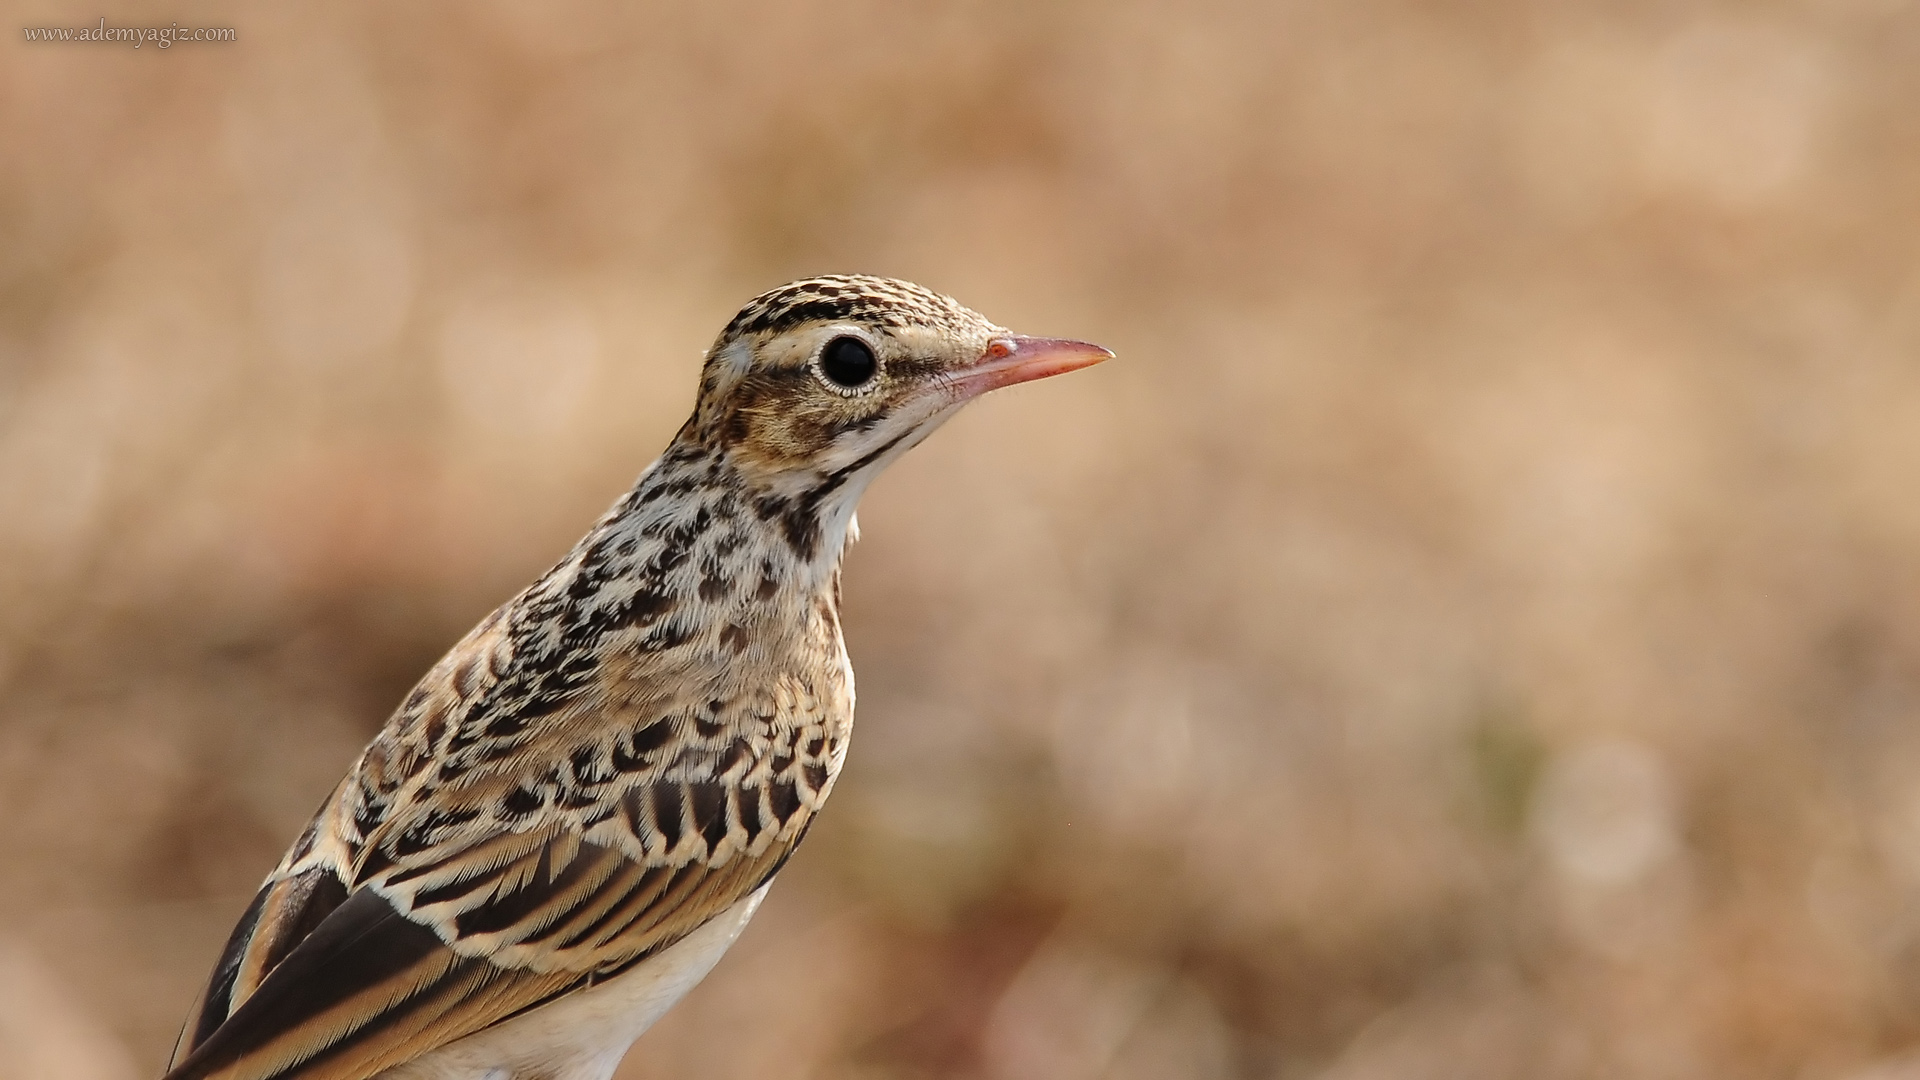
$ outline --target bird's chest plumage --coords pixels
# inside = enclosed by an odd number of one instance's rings
[[[843,763],[853,717],[854,687],[837,617],[837,557],[825,568],[811,564],[769,510],[684,466],[652,476],[560,565],[482,625],[411,696],[393,725],[369,748],[337,826],[361,879],[372,879],[401,849],[422,850],[477,836],[563,821],[585,839],[651,862],[717,861],[798,840],[787,833],[799,810],[818,810]],[[427,804],[443,809],[435,815],[411,812]],[[409,821],[403,836],[385,823]]]
[[[605,636],[596,651],[594,674],[574,711],[553,729],[573,776],[589,786],[612,775],[645,783],[676,782],[769,789],[786,805],[780,778],[791,774],[815,803],[825,797],[843,761],[853,717],[854,684],[838,621],[836,587],[808,588],[808,576],[782,560],[792,558],[765,535],[745,539],[724,525],[703,535],[688,561],[694,571],[669,585],[672,628],[662,634],[659,623]],[[653,647],[662,636],[675,642],[670,648]]]

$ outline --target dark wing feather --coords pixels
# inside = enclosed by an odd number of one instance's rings
[[[463,850],[436,866],[410,866],[411,881],[441,881],[439,886],[392,899],[364,886],[328,913],[221,1023],[207,1024],[225,993],[218,973],[191,1049],[165,1080],[364,1080],[388,1068],[623,970],[683,937],[752,892],[775,873],[800,836],[752,855],[738,852],[717,867],[701,861],[650,866],[563,828],[527,837],[506,862],[497,862],[499,837],[475,846],[491,850],[482,860]],[[255,948],[277,948],[280,940],[261,927],[246,935]],[[244,949],[220,969],[244,970],[257,960]]]
[[[326,868],[316,867],[299,874],[269,882],[257,894],[233,930],[208,985],[187,1018],[168,1065],[173,1068],[223,1024],[236,1005],[254,992],[269,972],[346,900],[349,891],[339,877]]]
[[[265,982],[169,1075],[169,1080],[253,1077],[364,1078],[423,1050],[419,1035],[445,1022],[449,1014],[463,1007],[470,1013],[465,1030],[476,1030],[514,1010],[496,994],[479,993],[502,981],[519,983],[522,994],[550,993],[569,978],[509,971],[448,949],[429,928],[403,917],[383,896],[361,889],[334,911],[271,972]]]

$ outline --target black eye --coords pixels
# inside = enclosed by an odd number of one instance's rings
[[[862,340],[849,336],[842,336],[829,341],[821,353],[819,364],[821,372],[834,383],[845,388],[859,387],[872,379],[877,369],[877,361],[871,348]]]

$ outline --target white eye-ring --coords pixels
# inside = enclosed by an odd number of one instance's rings
[[[852,334],[840,334],[827,341],[813,361],[812,369],[822,382],[837,393],[849,396],[871,389],[877,380],[879,362],[871,345],[860,337]]]

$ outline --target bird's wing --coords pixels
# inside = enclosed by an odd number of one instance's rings
[[[776,872],[810,822],[812,799],[769,794],[784,788],[663,783],[631,789],[621,800],[622,831],[682,830],[675,859],[641,856],[597,826],[583,834],[567,823],[494,836],[434,859],[405,863],[352,891],[327,869],[313,869],[265,887],[240,925],[190,1026],[168,1080],[360,1080],[577,989],[612,977],[676,941],[751,893]],[[258,987],[227,1011],[235,987],[252,979]]]
[[[781,868],[826,797],[839,740],[828,735],[818,701],[802,693],[739,702],[564,698],[534,675],[521,677],[500,621],[490,619],[437,666],[355,767],[249,908],[179,1042],[167,1080],[359,1080],[597,981],[607,980],[685,936],[754,891]],[[629,672],[619,685],[641,686]]]

